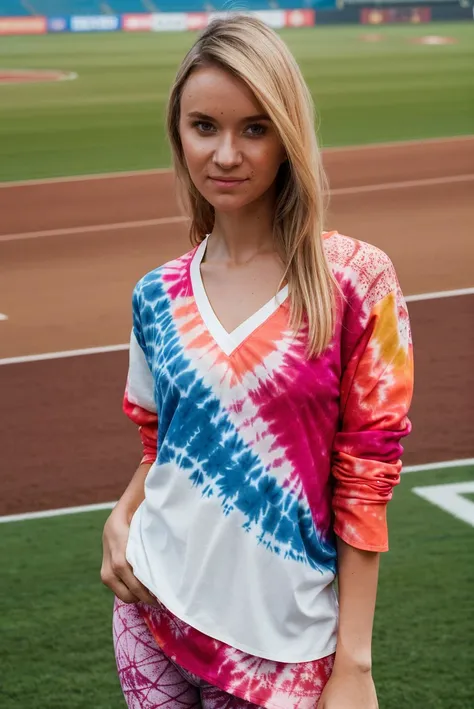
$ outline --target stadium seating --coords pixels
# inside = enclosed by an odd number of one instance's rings
[[[313,7],[313,0],[211,0],[147,0],[0,0],[0,16],[44,15],[49,17],[60,16],[160,12],[197,12],[217,10],[256,10],[267,9]]]
[[[23,16],[33,14],[20,0],[0,0],[0,17],[5,16]]]

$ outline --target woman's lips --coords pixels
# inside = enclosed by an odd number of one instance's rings
[[[217,186],[230,189],[239,187],[247,181],[247,178],[236,178],[214,177],[210,176],[209,179]]]

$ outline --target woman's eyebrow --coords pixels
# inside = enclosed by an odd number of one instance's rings
[[[192,111],[188,113],[188,117],[193,118],[197,118],[208,121],[215,121],[216,119],[206,114],[202,113],[198,111]]]
[[[207,114],[197,111],[192,111],[187,114],[189,118],[196,118],[207,121],[216,121],[217,119]],[[270,121],[269,115],[265,114],[255,114],[255,115],[244,117],[241,122],[249,122],[267,120],[265,121]]]
[[[243,119],[245,122],[260,121],[264,120],[268,121],[272,120],[270,118],[267,114],[261,113],[263,114],[258,114],[250,116],[247,117]]]

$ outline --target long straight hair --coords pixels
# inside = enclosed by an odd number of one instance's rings
[[[193,70],[201,66],[217,65],[239,78],[249,87],[272,121],[288,157],[280,168],[277,178],[277,193],[273,225],[275,245],[285,267],[283,279],[288,281],[291,325],[298,331],[306,325],[308,333],[308,356],[317,356],[327,348],[333,336],[335,313],[335,282],[326,258],[323,243],[325,176],[315,133],[313,101],[295,59],[279,36],[261,21],[253,17],[242,15],[232,15],[213,21],[197,40],[182,62],[171,91],[168,107],[167,126],[181,198],[191,219],[190,238],[194,245],[199,244],[214,227],[214,209],[195,187],[188,172],[179,132],[181,95],[186,82]]]

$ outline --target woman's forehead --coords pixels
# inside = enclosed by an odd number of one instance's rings
[[[181,107],[183,114],[191,112],[197,112],[207,115],[224,115],[245,117],[264,113],[261,105],[249,87],[240,79],[229,72],[217,66],[207,66],[195,70],[187,80],[183,88],[181,99]]]

